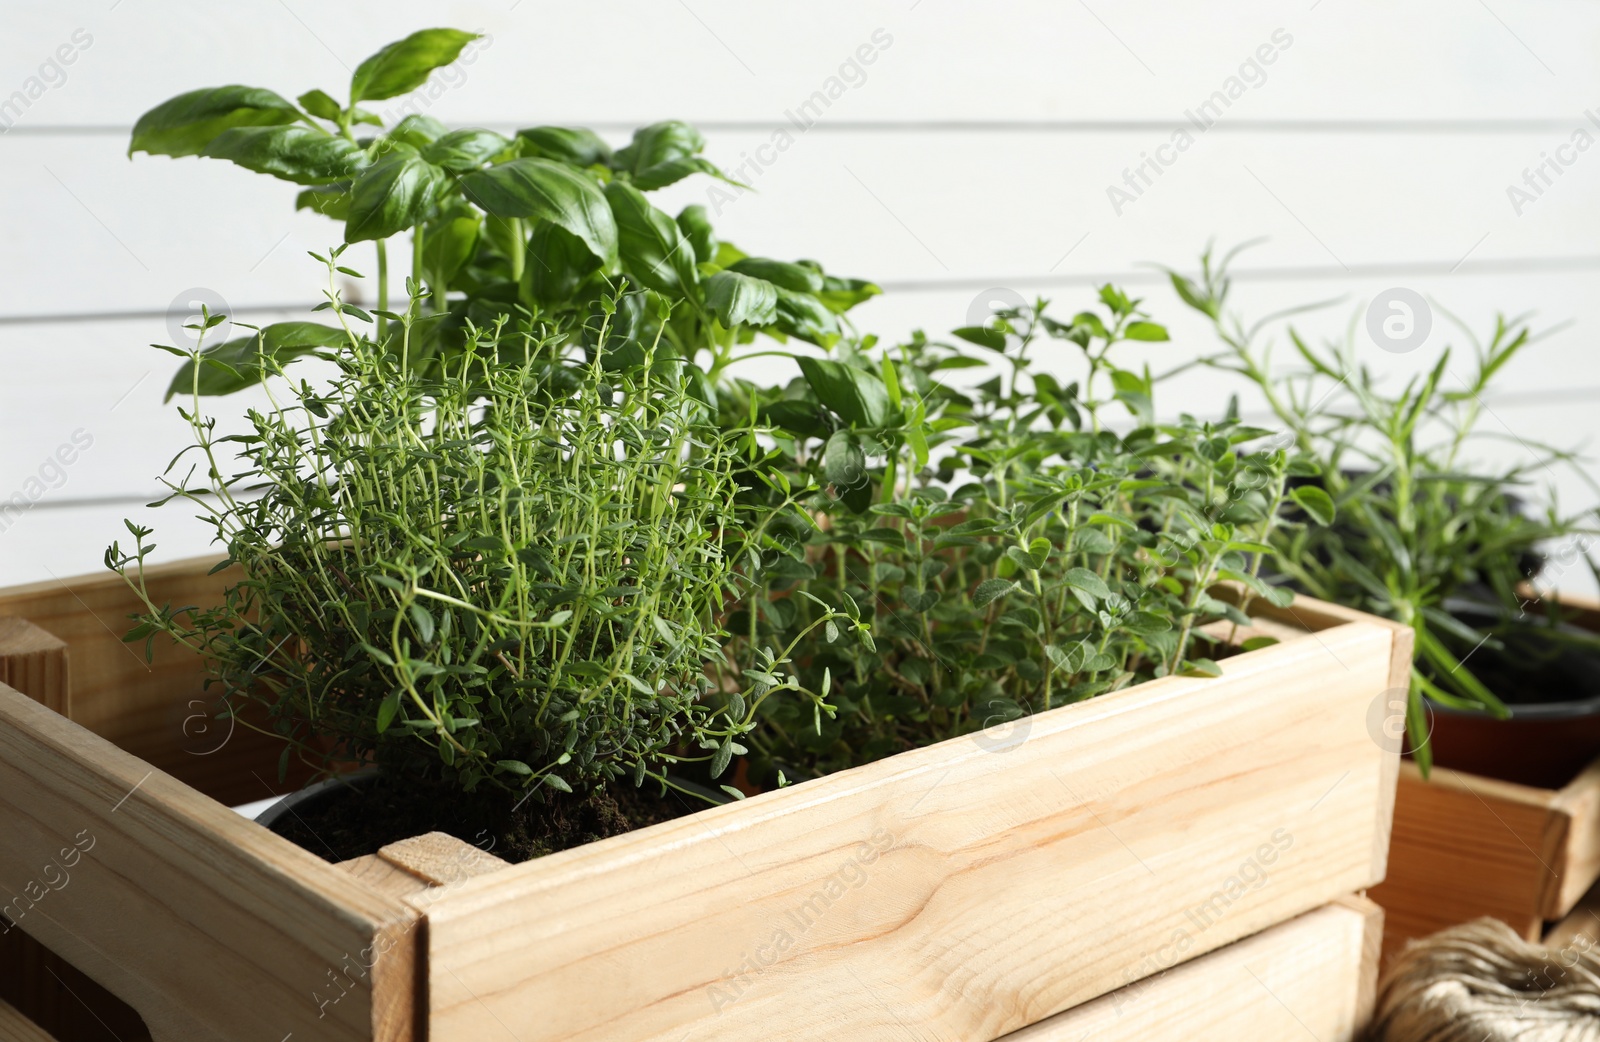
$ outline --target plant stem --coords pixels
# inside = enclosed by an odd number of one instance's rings
[[[377,258],[377,276],[378,284],[377,309],[381,312],[388,310],[388,263],[386,241],[381,239],[376,242]],[[387,319],[380,313],[377,317],[377,339],[381,345],[387,339]]]

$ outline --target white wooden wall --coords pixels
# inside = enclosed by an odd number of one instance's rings
[[[724,237],[774,257],[817,256],[833,270],[875,278],[890,292],[859,311],[859,325],[888,337],[963,324],[974,299],[993,286],[1052,295],[1074,308],[1094,283],[1111,277],[1145,294],[1176,340],[1144,352],[1159,366],[1213,346],[1145,262],[1187,265],[1207,241],[1270,237],[1244,260],[1237,303],[1255,313],[1342,293],[1348,301],[1308,327],[1337,334],[1377,291],[1408,286],[1481,329],[1499,312],[1536,311],[1545,324],[1571,323],[1520,360],[1488,402],[1510,458],[1527,442],[1589,443],[1600,430],[1600,244],[1595,243],[1600,151],[1567,148],[1581,128],[1600,142],[1599,7],[1574,0],[1306,0],[1199,5],[1171,0],[812,0],[806,4],[720,0],[353,2],[347,0],[9,0],[0,48],[0,107],[14,90],[38,95],[0,115],[0,498],[42,488],[30,510],[0,531],[0,584],[91,572],[126,516],[154,523],[163,558],[203,550],[206,534],[177,508],[146,510],[158,474],[187,433],[161,395],[175,361],[145,345],[170,339],[168,310],[199,288],[247,322],[278,319],[315,300],[319,273],[304,252],[336,242],[337,226],[291,209],[295,187],[212,161],[125,156],[128,128],[140,112],[184,89],[230,82],[270,87],[289,97],[316,85],[341,96],[351,67],[383,43],[426,25],[452,25],[488,33],[468,66],[441,78],[425,110],[451,123],[513,127],[541,123],[589,125],[621,143],[635,124],[680,117],[704,128],[715,161],[743,171],[759,192],[713,203]],[[1236,75],[1250,85],[1186,151],[1161,151],[1191,111]],[[783,153],[761,146],[832,75],[845,89]],[[1164,412],[1220,410],[1228,385],[1212,374],[1168,387]],[[1400,379],[1454,334],[1441,316],[1425,349],[1399,357],[1363,343],[1364,361]],[[1142,195],[1117,207],[1107,194],[1147,152],[1173,160]],[[1547,154],[1572,158],[1541,196],[1515,207],[1507,191]],[[706,179],[669,188],[664,206],[709,200]],[[1568,505],[1593,501],[1579,480],[1559,478]],[[840,70],[865,47],[873,62]]]

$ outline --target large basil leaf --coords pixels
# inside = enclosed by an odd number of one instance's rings
[[[840,339],[841,333],[836,317],[818,298],[809,294],[793,292],[780,287],[778,291],[777,319],[773,324],[778,331],[828,349]]]
[[[129,156],[138,151],[177,157],[199,154],[212,140],[224,131],[236,127],[287,124],[299,118],[298,110],[288,101],[270,90],[236,85],[191,91],[175,97],[143,114],[136,123],[130,141]]]
[[[437,28],[418,31],[402,40],[389,44],[361,63],[354,72],[351,83],[351,104],[366,100],[381,100],[411,91],[423,85],[433,70],[453,62],[467,43],[478,38],[477,34],[451,29]]]
[[[823,305],[836,314],[841,314],[874,296],[882,294],[881,288],[875,284],[861,279],[843,278],[824,275],[823,280],[823,288],[816,295]]]
[[[480,218],[473,212],[468,215],[457,215],[430,222],[425,228],[424,253],[424,267],[430,280],[438,279],[442,287],[448,288],[455,276],[474,254],[480,231]]]
[[[840,430],[833,433],[825,444],[823,460],[824,474],[828,482],[840,490],[858,485],[867,477],[865,453],[859,438],[850,430]]]
[[[615,154],[612,166],[627,174],[632,183],[642,191],[652,191],[674,183],[694,173],[703,173],[725,180],[729,180],[717,166],[699,155],[706,143],[697,129],[678,121],[666,121],[636,130],[632,143]]]
[[[546,127],[520,129],[516,134],[522,145],[522,153],[525,157],[550,159],[581,167],[609,163],[612,159],[612,150],[597,134],[585,128]]]
[[[366,152],[351,141],[302,124],[271,126],[237,127],[225,131],[208,144],[201,154],[207,157],[229,160],[248,169],[304,185],[319,185],[349,179],[369,163]]]
[[[785,431],[809,437],[823,437],[829,433],[830,425],[824,412],[816,403],[808,400],[781,399],[760,407],[759,414],[762,421]]]
[[[832,360],[802,357],[797,362],[817,399],[853,426],[873,428],[887,425],[890,414],[890,403],[886,386],[878,376]]]
[[[651,166],[632,177],[632,183],[642,191],[651,191],[667,186],[695,173],[704,173],[725,181],[729,180],[716,165],[701,156],[689,156],[675,159]]]
[[[678,215],[676,220],[680,230],[689,240],[694,249],[697,260],[701,263],[713,263],[716,256],[718,244],[705,207],[698,204],[692,204],[684,208]]]
[[[448,133],[421,150],[423,158],[449,171],[463,173],[475,170],[511,146],[511,141],[498,133],[483,129],[463,129]]]
[[[799,293],[816,294],[823,290],[824,281],[821,274],[804,265],[748,256],[729,266],[731,270],[766,280],[784,289]]]
[[[333,185],[305,189],[296,196],[296,210],[307,209],[340,221],[347,220],[351,198],[350,186],[347,182]]]
[[[522,286],[534,301],[548,305],[561,303],[572,298],[584,280],[600,267],[600,261],[581,239],[551,221],[541,221],[535,227],[528,246]]]
[[[258,383],[261,378],[263,356],[281,365],[321,348],[338,347],[347,341],[345,330],[305,321],[291,321],[268,325],[253,335],[228,341],[202,352],[198,381],[199,393],[203,395],[223,395],[233,393]],[[195,362],[192,358],[184,364],[175,375],[166,392],[167,401],[177,394],[192,393],[195,386]]]
[[[311,115],[330,121],[337,121],[341,114],[341,108],[337,101],[325,92],[319,89],[314,89],[301,94],[296,100],[303,110]]]
[[[694,249],[672,218],[649,203],[640,191],[623,182],[612,182],[605,187],[605,195],[616,218],[620,252],[625,272],[646,287],[671,297],[690,298],[699,280]]]
[[[492,251],[503,258],[519,272],[527,251],[525,222],[519,219],[500,218],[490,215],[483,220],[483,240]],[[479,257],[480,264],[488,258]]]
[[[448,128],[440,121],[434,117],[419,113],[413,113],[402,118],[387,135],[387,141],[400,142],[420,151],[449,134]]]
[[[582,240],[609,271],[618,260],[618,227],[606,197],[592,180],[557,162],[535,158],[521,158],[464,176],[460,183],[466,198],[494,216],[505,218],[535,217],[558,225]]]
[[[652,167],[672,161],[696,155],[704,150],[705,142],[700,132],[688,124],[678,121],[664,121],[635,130],[631,143],[615,153],[613,167],[635,176]]]
[[[382,239],[413,226],[424,218],[446,180],[445,172],[410,151],[397,151],[388,155],[368,169],[354,184],[346,223],[345,238],[347,242]]]
[[[705,282],[705,304],[724,326],[731,329],[739,325],[764,326],[776,321],[778,290],[770,282],[733,271],[722,271],[711,275]]]

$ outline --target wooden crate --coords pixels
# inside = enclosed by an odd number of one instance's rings
[[[1356,1042],[1371,1018],[1376,992],[1383,910],[1365,897],[1348,897],[1008,1036],[1003,1042],[1131,1042],[1180,1037],[1189,1042],[1236,1042],[1240,1039],[1314,1039],[1320,1042]]]
[[[1413,763],[1402,764],[1387,881],[1372,890],[1372,898],[1385,908],[1386,918],[1385,961],[1408,941],[1485,915],[1500,919],[1530,942],[1541,939],[1547,922],[1564,918],[1600,876],[1600,760],[1560,790],[1545,790],[1439,768],[1425,781]]]
[[[0,593],[0,614],[32,618],[68,644],[73,691],[29,693],[69,710],[84,726],[8,688],[0,691],[0,881],[37,895],[17,924],[135,1008],[157,1039],[427,1039],[468,1042],[512,1033],[520,1042],[753,1038],[780,1028],[784,1039],[903,1039],[910,1023],[924,1036],[986,1042],[1287,920],[1383,878],[1398,762],[1369,732],[1369,708],[1410,669],[1410,630],[1305,598],[1257,624],[1284,641],[1225,660],[1222,678],[1167,678],[1022,721],[1008,742],[956,740],[513,867],[441,844],[448,870],[418,868],[404,851],[358,865],[332,866],[229,811],[202,792],[234,799],[264,796],[276,751],[236,738],[214,750],[188,748],[183,723],[202,687],[195,663],[158,655],[159,683],[116,639],[132,600],[108,577]],[[214,598],[223,580],[190,563],[154,578],[156,599],[195,604]],[[88,838],[93,840],[58,893],[30,882]]]

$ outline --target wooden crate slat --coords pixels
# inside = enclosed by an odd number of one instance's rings
[[[412,1038],[417,914],[402,902],[379,893],[9,688],[0,685],[0,815],[8,830],[0,849],[0,878],[13,888],[3,914],[139,1011],[156,1041],[295,1037],[400,1042]]]
[[[1187,1042],[1233,1042],[1247,1038],[1280,1039],[1312,1038],[1322,1042],[1355,1042],[1371,1017],[1376,989],[1382,910],[1364,898],[1346,898],[1153,977],[1004,1037],[1004,1042],[1137,1042],[1181,1036]]]
[[[1330,630],[1229,660],[1222,679],[1171,678],[1032,718],[1026,740],[1000,753],[966,740],[946,743],[531,862],[466,883],[430,906],[428,968],[434,1042],[472,1042],[511,1027],[522,1042],[624,1040],[749,1039],[780,1022],[789,1041],[849,1036],[859,1042],[904,1038],[907,1020],[929,1036],[984,1042],[1162,969],[1161,959],[1191,958],[1378,881],[1383,855],[1374,849],[1396,769],[1366,729],[1369,704],[1409,658],[1409,644],[1396,628],[1333,618]],[[1229,882],[1269,853],[1268,882],[1255,889]]]
[[[1541,931],[1546,894],[1560,883],[1554,867],[1564,832],[1550,807],[1552,794],[1529,787],[1490,780],[1438,767],[1425,782],[1413,762],[1403,765],[1389,878],[1371,892],[1387,914],[1386,958],[1411,938],[1424,936],[1485,914],[1498,918],[1527,940],[1537,939]]]

